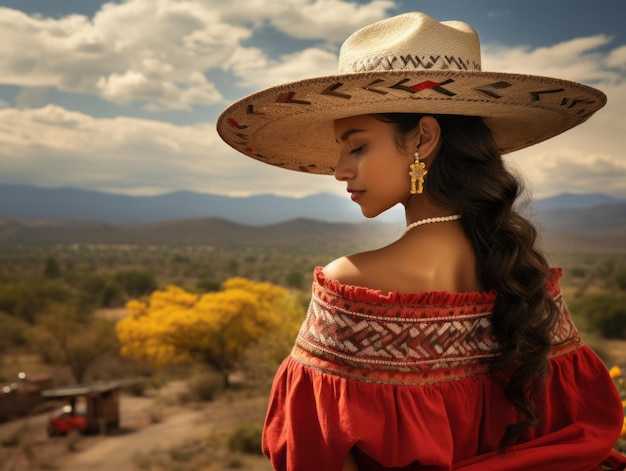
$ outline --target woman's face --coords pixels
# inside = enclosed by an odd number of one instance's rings
[[[340,150],[334,178],[347,183],[347,190],[351,195],[351,199],[360,205],[363,215],[369,218],[374,217],[401,202],[405,202],[410,194],[409,166],[414,160],[413,154],[416,149],[408,149],[404,153],[399,150],[394,137],[394,130],[392,125],[381,121],[369,115],[361,115],[337,120],[334,124],[335,135]]]

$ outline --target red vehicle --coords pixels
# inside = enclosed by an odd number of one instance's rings
[[[77,430],[81,433],[87,433],[87,423],[86,412],[80,409],[72,411],[71,406],[67,405],[53,415],[50,419],[48,425],[48,436],[64,435],[73,430]]]

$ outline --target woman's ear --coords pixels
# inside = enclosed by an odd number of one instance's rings
[[[441,135],[441,128],[436,118],[432,116],[423,116],[419,122],[415,139],[415,149],[420,152],[420,160],[425,160],[427,165],[429,165],[428,159],[435,156],[439,147]]]

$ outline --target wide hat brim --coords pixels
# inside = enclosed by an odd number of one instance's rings
[[[393,71],[354,73],[306,79],[272,87],[252,94],[234,103],[223,111],[217,121],[217,131],[225,142],[243,154],[269,164],[287,169],[318,174],[332,174],[338,157],[339,148],[334,136],[333,121],[339,118],[376,113],[415,113],[481,116],[489,128],[501,153],[506,154],[546,140],[582,123],[606,103],[606,95],[595,88],[571,81],[547,77],[493,72],[442,70],[420,71]]]

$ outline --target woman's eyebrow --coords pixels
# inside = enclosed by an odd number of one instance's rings
[[[361,132],[365,132],[365,130],[361,129],[351,128],[347,130],[339,137],[339,141],[338,139],[337,142],[342,141],[346,141],[349,136],[355,133]]]

